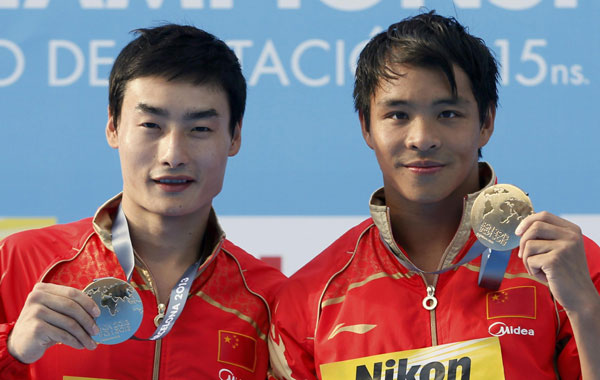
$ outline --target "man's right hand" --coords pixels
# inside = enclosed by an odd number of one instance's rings
[[[98,344],[90,337],[100,332],[93,318],[100,315],[100,310],[93,300],[80,290],[65,286],[46,283],[37,283],[29,295],[8,340],[8,349],[11,355],[23,363],[33,363],[43,356],[46,350],[54,344],[61,343],[77,349],[86,348],[92,350],[96,348]]]

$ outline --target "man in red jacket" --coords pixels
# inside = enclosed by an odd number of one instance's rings
[[[191,26],[165,25],[157,28],[137,30],[139,36],[125,47],[116,59],[110,75],[108,120],[106,130],[108,144],[119,151],[123,180],[123,192],[101,206],[94,217],[68,224],[16,234],[0,242],[0,378],[64,379],[83,378],[106,379],[176,379],[182,378],[241,379],[266,379],[268,367],[267,338],[272,296],[284,276],[226,240],[212,208],[212,200],[220,192],[228,158],[240,149],[242,119],[245,106],[246,86],[237,57],[226,44],[212,35]]]
[[[569,222],[547,212],[531,214],[526,194],[517,195],[512,186],[498,185],[492,166],[478,161],[479,151],[492,136],[497,100],[497,64],[482,40],[468,34],[456,20],[430,12],[396,23],[370,41],[360,55],[356,73],[354,96],[364,139],[374,151],[383,175],[383,188],[376,191],[370,201],[371,218],[350,230],[293,276],[278,295],[269,342],[273,368],[277,379],[346,379],[367,380],[449,379],[557,379],[599,379],[600,371],[600,249]],[[500,245],[490,256],[478,239]],[[503,224],[516,222],[512,233],[504,232]],[[502,249],[510,241],[516,241],[514,250]],[[490,224],[496,216],[499,225]]]

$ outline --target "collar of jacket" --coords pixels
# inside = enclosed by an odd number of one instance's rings
[[[473,203],[476,198],[483,189],[496,184],[497,180],[494,170],[487,162],[480,162],[479,167],[481,182],[486,184],[479,191],[469,194],[464,198],[463,207],[463,212],[458,229],[453,239],[445,251],[443,257],[445,258],[441,268],[442,269],[450,265],[461,251],[471,235],[470,213]],[[369,204],[371,216],[380,233],[382,239],[385,243],[400,260],[410,262],[410,261],[398,246],[393,237],[390,219],[390,210],[386,205],[384,189],[380,188],[372,194]]]
[[[120,203],[122,199],[122,192],[115,196],[104,203],[97,211],[93,219],[93,228],[100,238],[102,242],[109,250],[114,251],[112,244],[112,235],[111,231],[114,217],[115,217]],[[207,258],[213,253],[215,249],[226,236],[219,223],[213,208],[211,208],[202,244],[200,257]]]

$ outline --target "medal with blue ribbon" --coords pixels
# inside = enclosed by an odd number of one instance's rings
[[[470,218],[472,228],[480,244],[486,247],[482,253],[481,264],[478,281],[479,286],[494,290],[499,288],[508,264],[512,250],[520,245],[520,237],[516,235],[515,231],[521,221],[533,212],[533,207],[528,195],[516,186],[507,184],[497,184],[481,191],[473,203]]]

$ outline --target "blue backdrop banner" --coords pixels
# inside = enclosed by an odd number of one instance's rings
[[[352,101],[353,73],[358,53],[371,36],[403,18],[431,9],[456,18],[493,49],[501,66],[500,102],[494,135],[482,155],[495,167],[500,181],[515,184],[530,193],[536,211],[545,209],[558,214],[600,214],[597,143],[600,139],[600,121],[595,108],[600,95],[600,1],[589,0],[127,0],[0,0],[0,148],[3,165],[0,192],[0,215],[16,217],[47,216],[64,223],[92,215],[97,206],[122,188],[117,152],[107,146],[104,135],[107,113],[107,81],[111,64],[122,47],[132,39],[131,30],[168,22],[193,24],[223,38],[239,56],[249,87],[241,153],[230,161],[223,191],[214,203],[219,214],[245,216],[338,216],[367,215],[369,194],[383,182],[373,153],[364,143]]]

